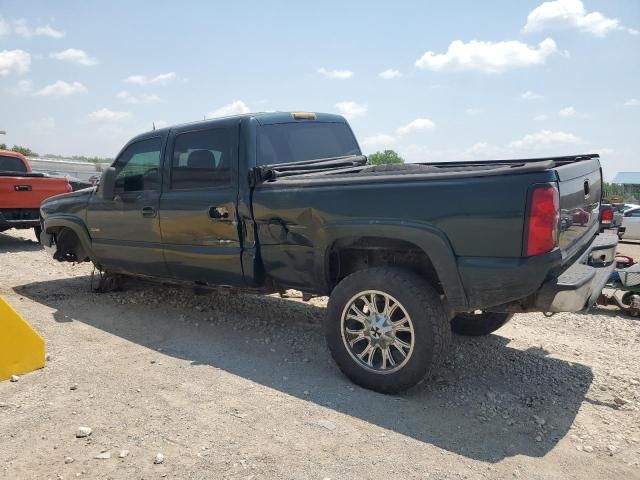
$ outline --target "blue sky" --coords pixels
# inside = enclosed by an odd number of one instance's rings
[[[272,110],[304,110],[337,112],[347,115],[366,153],[392,147],[409,161],[436,161],[520,157],[593,152],[601,152],[606,177],[612,178],[618,170],[640,170],[640,2],[633,0],[492,1],[403,2],[327,1],[322,2],[264,1],[224,2],[26,1],[0,0],[0,129],[8,132],[0,141],[26,145],[41,153],[114,156],[129,137],[158,125],[181,123],[226,113]]]

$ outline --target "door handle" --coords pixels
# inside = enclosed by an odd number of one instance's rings
[[[156,209],[154,207],[150,206],[144,206],[141,211],[143,216],[148,217],[155,217],[156,213]]]
[[[210,218],[216,220],[225,220],[229,218],[229,212],[227,208],[225,207],[220,207],[210,206],[208,212]]]

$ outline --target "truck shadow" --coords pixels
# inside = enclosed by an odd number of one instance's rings
[[[42,250],[41,245],[35,240],[35,236],[30,232],[22,234],[30,238],[23,238],[5,234],[0,232],[0,252],[8,252],[35,251]]]
[[[193,295],[188,289],[131,281],[124,292],[97,294],[89,292],[89,277],[75,277],[28,284],[14,288],[17,293],[54,309],[54,319],[59,322],[79,321],[166,355],[190,361],[192,365],[212,366],[299,398],[466,457],[487,462],[496,462],[515,455],[543,457],[567,434],[593,380],[592,370],[586,366],[553,358],[542,348],[518,349],[509,347],[509,339],[494,334],[480,339],[454,337],[450,358],[433,378],[399,396],[387,396],[353,386],[338,370],[325,347],[322,325],[325,309],[315,305],[268,296],[214,293],[204,296]]]

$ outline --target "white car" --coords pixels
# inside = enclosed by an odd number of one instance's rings
[[[626,229],[623,235],[625,239],[629,239],[640,240],[640,207],[636,207],[625,210],[622,225]]]

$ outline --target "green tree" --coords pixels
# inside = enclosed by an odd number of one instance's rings
[[[381,152],[377,152],[367,156],[369,163],[373,165],[390,164],[398,164],[405,163],[403,158],[399,154],[393,150],[388,149]]]
[[[4,143],[0,143],[0,148],[1,150],[5,150],[7,149],[7,145]]]
[[[36,157],[39,155],[38,154],[30,149],[30,148],[17,145],[14,145],[11,150],[15,152],[20,153],[25,156],[28,157]]]

